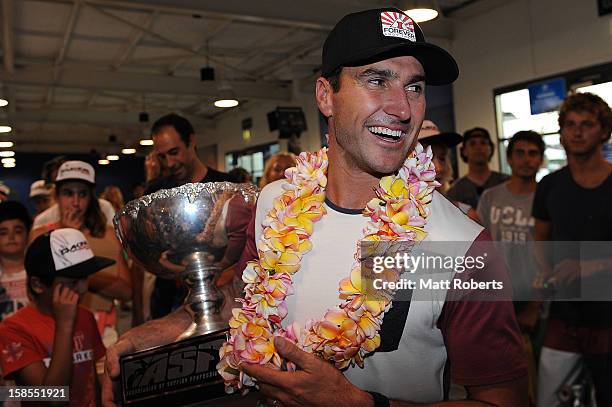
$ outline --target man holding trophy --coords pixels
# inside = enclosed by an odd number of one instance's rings
[[[346,15],[329,34],[323,49],[322,75],[316,82],[316,100],[329,125],[329,149],[300,155],[297,166],[286,171],[286,179],[267,185],[258,197],[255,221],[256,250],[243,273],[245,295],[229,320],[230,334],[222,346],[218,368],[228,391],[244,389],[256,383],[269,406],[349,406],[353,407],[430,405],[469,406],[523,406],[527,404],[526,373],[520,334],[510,301],[472,301],[470,292],[461,293],[462,301],[449,301],[453,293],[431,301],[394,302],[392,294],[375,301],[365,299],[356,280],[360,269],[360,241],[460,241],[451,256],[479,255],[477,243],[490,240],[488,234],[437,192],[431,154],[416,143],[425,112],[425,84],[438,85],[452,83],[458,76],[457,64],[449,53],[426,41],[419,26],[398,9],[386,8]],[[194,322],[188,312],[180,310],[163,319],[149,322],[126,333],[107,353],[106,377],[103,394],[105,405],[113,405],[111,382],[119,377],[119,356],[171,342]],[[503,261],[494,253],[489,253],[483,270],[478,270],[478,279],[508,281]],[[447,402],[450,379],[467,390],[468,400]],[[476,270],[467,270],[461,278],[475,277]],[[224,406],[223,399],[212,403]]]

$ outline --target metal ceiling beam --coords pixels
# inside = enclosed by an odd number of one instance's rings
[[[71,9],[70,15],[64,32],[62,43],[54,63],[55,66],[61,66],[67,51],[79,11],[80,5],[80,0],[76,0],[73,5]]]
[[[186,44],[181,43],[151,30],[141,26],[119,16],[105,10],[101,7],[95,5],[89,4],[90,7],[101,14],[134,28],[140,30],[149,35],[164,41],[178,49],[182,49],[197,55],[201,55],[207,57],[216,64],[254,79],[258,79],[258,75],[256,75],[226,63],[223,61],[216,58],[213,58],[209,55],[203,54],[199,51],[196,51]]]
[[[134,30],[129,39],[121,51],[117,59],[113,62],[112,67],[115,69],[119,69],[119,67],[129,59],[133,52],[134,48],[140,41],[146,33],[141,30]],[[154,12],[147,16],[146,20],[143,23],[146,29],[150,30],[158,15],[159,15],[158,11],[154,11]]]
[[[13,21],[14,15],[13,0],[2,0],[1,7],[2,5],[2,21],[3,25],[2,32],[2,42],[3,62],[5,71],[11,73],[14,71],[14,52],[13,29]]]
[[[100,91],[109,91],[189,95],[193,95],[213,97],[217,96],[217,82],[201,82],[199,78],[171,77],[164,75],[157,75],[123,72],[98,71],[87,69],[76,69],[65,67],[57,79],[57,86]],[[290,100],[290,88],[267,83],[242,81],[228,81],[239,98],[248,99],[285,101]],[[17,71],[13,73],[0,72],[0,80],[8,84],[39,86],[49,86],[54,83],[54,69],[45,67],[39,67]]]
[[[206,33],[200,44],[195,45],[192,49],[197,52],[200,52],[214,36],[221,32],[234,21],[230,19],[219,21],[219,23],[213,29]],[[179,67],[193,58],[189,56],[181,59],[169,66],[168,71],[168,75],[173,75]]]
[[[253,13],[245,13],[210,10],[210,7],[217,7],[223,8],[223,1],[216,4],[210,2],[204,6],[202,1],[193,2],[196,7],[183,7],[175,6],[176,2],[166,2],[166,4],[156,3],[145,3],[141,1],[90,0],[86,0],[88,4],[117,9],[147,11],[159,10],[160,12],[173,14],[190,16],[197,15],[205,18],[218,19],[230,19],[246,23],[250,23],[259,25],[263,24],[282,27],[299,27],[310,30],[321,31],[327,32],[333,28],[333,24],[329,23],[322,23],[318,21],[307,21],[296,19],[291,19],[274,17],[262,12],[262,9],[256,1],[252,6]],[[50,2],[65,3],[71,3],[71,0],[46,0]],[[275,8],[279,15],[282,7]],[[319,3],[325,3],[329,5],[329,2],[321,0]],[[209,7],[209,9],[204,9],[203,7]],[[333,16],[331,20],[336,19]]]
[[[130,129],[139,129],[143,126],[139,121],[138,112],[104,111],[77,110],[41,109],[37,110],[30,110],[18,111],[8,115],[11,123],[16,127],[25,123],[49,123],[89,125],[107,127],[119,127],[127,131]],[[207,128],[215,128],[215,121],[195,116],[187,116],[195,128],[203,130]],[[168,111],[160,112],[154,111],[156,112],[150,112],[161,115]]]

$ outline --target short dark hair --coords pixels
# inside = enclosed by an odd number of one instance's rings
[[[180,136],[185,145],[188,146],[190,143],[190,139],[191,135],[195,133],[194,129],[191,123],[185,118],[175,113],[171,113],[157,119],[154,123],[151,130],[151,136],[154,136],[160,132],[164,128],[169,126],[173,127]]]
[[[46,185],[52,185],[55,181],[55,177],[59,168],[64,162],[68,160],[68,159],[65,155],[61,155],[47,161],[43,164],[42,177]]]
[[[515,144],[519,141],[523,141],[528,142],[535,145],[538,149],[541,155],[543,157],[546,146],[540,134],[534,131],[529,130],[527,131],[520,131],[513,135],[508,144],[506,152],[507,157],[511,157]]]
[[[17,201],[8,200],[0,203],[0,223],[9,220],[19,220],[23,223],[29,233],[32,225],[32,221],[28,211],[24,205]]]
[[[612,133],[612,111],[610,107],[602,98],[597,95],[588,92],[586,93],[578,93],[568,96],[563,103],[560,108],[558,120],[559,127],[563,128],[565,123],[566,117],[569,112],[590,112],[597,116],[597,119],[603,129],[607,131],[607,140],[609,140]]]
[[[491,149],[491,152],[488,158],[490,162],[495,150],[495,146],[492,141],[489,132],[485,128],[479,127],[475,127],[464,132],[463,137],[463,141],[460,148],[460,156],[463,162],[468,163],[467,157],[464,153],[464,149],[466,144],[469,139],[478,137],[486,139]]]
[[[336,68],[327,75],[322,77],[324,77],[329,82],[331,86],[333,91],[336,93],[340,90],[340,78],[343,67],[341,66]]]

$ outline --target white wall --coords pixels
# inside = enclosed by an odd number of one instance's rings
[[[454,86],[453,93],[456,129],[460,132],[476,126],[481,126],[490,130],[493,138],[497,137],[496,133],[493,89],[504,86],[593,65],[612,61],[612,15],[598,16],[596,0],[508,0],[505,4],[473,18],[456,21],[454,35],[450,50],[457,60],[460,68],[460,77]],[[498,159],[496,155],[492,160],[493,167],[497,167]],[[460,173],[465,174],[466,166],[462,163]]]
[[[225,153],[232,151],[239,150],[258,145],[278,141],[278,131],[270,132],[268,128],[267,113],[273,111],[278,106],[300,106],[304,111],[308,129],[300,138],[302,150],[314,150],[320,147],[320,141],[318,112],[314,97],[314,80],[311,94],[301,93],[290,102],[249,102],[245,106],[235,108],[230,112],[225,113],[214,129],[208,129],[204,131],[199,131],[200,136],[198,141],[200,145],[206,145],[216,143],[218,147],[218,169],[225,170]],[[242,120],[250,117],[254,122],[250,141],[243,141],[242,136],[241,124]],[[286,150],[286,140],[281,142],[281,149]]]

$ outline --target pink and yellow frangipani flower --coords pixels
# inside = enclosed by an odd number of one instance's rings
[[[261,266],[268,270],[272,270],[277,273],[291,274],[296,272],[299,268],[300,261],[302,256],[300,252],[288,251],[278,251],[271,250],[264,252],[260,252]]]

